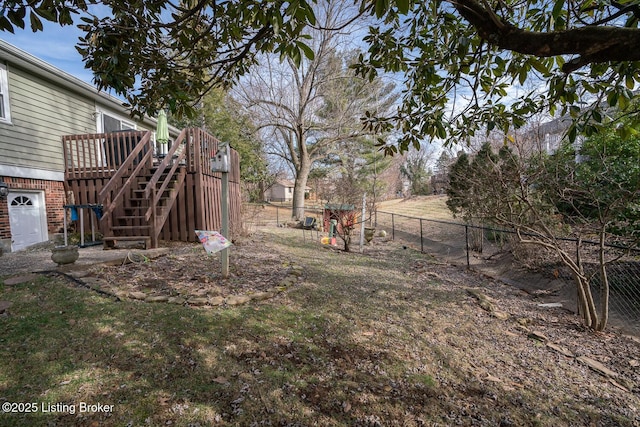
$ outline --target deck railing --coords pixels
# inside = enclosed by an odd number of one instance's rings
[[[67,179],[78,178],[94,178],[111,177],[123,164],[139,143],[148,132],[144,131],[125,131],[111,133],[71,135],[63,136],[63,148]],[[139,152],[140,156],[132,160],[136,166],[146,153],[153,150],[150,138],[148,138],[145,145]]]
[[[215,156],[221,142],[217,139],[200,128],[188,128],[186,138],[189,143],[187,144],[189,148],[188,163],[188,168],[189,172],[200,172],[204,174],[219,177],[220,173],[211,172],[210,163],[210,159]],[[231,150],[230,166],[231,165],[229,180],[232,182],[240,182],[239,158],[238,154],[235,150]]]
[[[105,134],[87,134],[63,136],[64,154],[67,179],[98,178],[111,178],[123,165],[129,154],[135,150],[137,145],[148,131],[124,131]],[[183,130],[170,147],[171,157],[184,155],[184,163],[187,167],[187,172],[192,173],[198,172],[208,175],[219,176],[219,173],[212,173],[210,167],[210,159],[217,152],[220,141],[200,128],[189,128]],[[232,149],[230,162],[232,166],[230,173],[230,182],[239,182],[240,177],[238,153]],[[148,139],[139,153],[139,157],[133,160],[134,167],[144,157],[148,161],[146,154],[153,151],[152,140]]]

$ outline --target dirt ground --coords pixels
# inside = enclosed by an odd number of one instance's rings
[[[296,282],[296,268],[290,263],[284,262],[274,253],[256,250],[259,241],[253,240],[251,244],[238,239],[231,255],[229,277],[223,278],[218,254],[208,255],[200,244],[172,243],[169,254],[154,259],[144,258],[144,251],[137,252],[120,263],[99,264],[89,268],[80,280],[87,281],[99,285],[101,289],[124,298],[130,297],[136,293],[142,298],[142,294],[152,298],[170,297],[172,303],[195,303],[202,306],[222,305],[229,302],[229,298],[234,297],[259,295],[261,299],[273,295],[288,285],[286,278],[292,277],[291,283]]]

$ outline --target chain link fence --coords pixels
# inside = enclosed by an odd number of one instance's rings
[[[254,203],[247,203],[243,204],[243,223],[246,231],[254,231],[256,227],[265,226],[275,226],[280,227],[293,223],[292,216],[292,208],[289,204],[272,202],[266,204]],[[305,205],[305,215],[316,218],[318,222],[321,222],[324,210],[324,207],[319,205]]]
[[[552,252],[535,245],[518,244],[513,232],[488,227],[414,217],[389,212],[377,211],[375,217],[376,228],[387,232],[393,239],[400,240],[420,251],[442,258],[455,265],[466,266],[520,287],[527,291],[552,294],[563,301],[566,307],[575,311],[577,306],[577,292],[571,272]],[[614,245],[606,245],[606,259],[616,260],[607,265],[606,271],[610,287],[609,304],[609,323],[635,335],[640,335],[640,250],[627,250]],[[565,247],[566,252],[576,254],[580,251],[585,274],[590,277],[594,298],[600,299],[601,282],[597,260],[598,242],[559,239]]]
[[[408,246],[456,265],[472,268],[537,295],[548,295],[563,301],[563,306],[577,312],[577,294],[572,273],[552,253],[537,246],[517,244],[513,232],[483,226],[423,218],[376,210],[372,219],[373,225],[377,231],[385,230],[388,238],[400,241]],[[610,285],[609,308],[610,324],[620,327],[628,333],[640,336],[640,251],[629,252],[610,244],[607,248],[607,259],[618,259],[607,266],[607,275]],[[244,225],[250,232],[261,226],[286,226],[292,222],[292,206],[274,204],[260,205],[244,205]],[[591,281],[594,297],[599,298],[601,285],[598,272],[599,265],[595,256],[598,248],[596,242],[561,239],[568,253],[576,253],[579,248],[583,256],[583,264],[586,274],[593,277]],[[311,205],[305,207],[306,216],[315,217],[321,224],[324,207]],[[319,239],[318,234],[302,230],[303,239]],[[358,242],[360,227],[355,227],[351,242]]]

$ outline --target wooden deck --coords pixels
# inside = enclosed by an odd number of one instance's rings
[[[65,176],[65,189],[67,193],[67,204],[74,205],[98,204],[103,206],[103,215],[99,222],[105,243],[120,240],[140,240],[146,242],[148,247],[157,247],[159,240],[198,241],[194,230],[220,230],[221,222],[220,200],[221,194],[221,174],[210,172],[210,157],[217,151],[219,141],[201,129],[190,128],[183,130],[168,148],[168,154],[161,158],[155,156],[150,132],[128,131],[106,134],[69,135],[63,137],[63,143],[66,169]],[[229,182],[230,216],[231,235],[241,228],[241,201],[239,157],[235,150],[231,150]],[[87,216],[93,213],[87,209],[83,214]],[[89,218],[85,218],[84,224],[90,224]]]

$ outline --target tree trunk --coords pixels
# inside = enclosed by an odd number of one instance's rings
[[[293,202],[292,219],[298,221],[303,219],[305,215],[305,191],[310,171],[310,159],[301,159],[301,166],[297,171],[297,175],[294,182]]]
[[[342,224],[342,232],[340,235],[344,243],[344,251],[346,252],[350,252],[351,235],[352,231],[351,227]]]
[[[600,313],[600,317],[596,331],[603,331],[607,325],[609,313],[609,285],[606,267],[605,256],[605,232],[603,229],[600,234],[599,257],[599,263],[601,283]]]
[[[597,330],[598,320],[598,313],[591,289],[591,281],[585,274],[583,266],[581,254],[582,241],[580,237],[577,242],[576,250],[575,269],[573,269],[573,273],[578,291],[578,303],[579,312],[582,316],[584,325],[593,330]]]
[[[589,280],[585,277],[574,273],[579,297],[578,304],[580,308],[580,312],[582,313],[583,321],[584,325],[595,331],[598,321],[598,316],[592,294]]]

